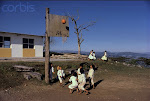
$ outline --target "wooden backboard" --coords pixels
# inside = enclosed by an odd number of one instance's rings
[[[49,18],[48,23],[48,32],[47,32],[49,37],[69,37],[69,20],[67,16],[63,16],[51,14],[49,14],[48,20]],[[66,23],[64,24],[62,23],[62,19],[65,19],[66,21]]]

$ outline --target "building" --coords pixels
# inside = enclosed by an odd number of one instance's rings
[[[33,35],[25,34],[16,33],[4,32],[0,32],[0,57],[43,57],[43,38],[44,36]]]

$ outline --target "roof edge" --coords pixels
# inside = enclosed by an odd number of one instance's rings
[[[46,37],[43,35],[38,35],[26,34],[19,33],[9,32],[0,31],[0,33],[4,33],[13,34],[22,35],[35,36],[42,37]]]

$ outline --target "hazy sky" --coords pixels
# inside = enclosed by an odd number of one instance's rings
[[[150,52],[150,2],[138,1],[81,1],[72,1],[68,2],[68,1],[64,2],[56,1],[42,1],[44,2],[36,1],[26,1],[22,2],[18,1],[0,2],[0,31],[13,32],[23,33],[27,34],[44,35],[45,31],[45,8],[50,8],[50,13],[55,14],[62,15],[66,15],[64,14],[69,13],[72,15],[77,15],[77,9],[79,12],[80,18],[78,22],[79,25],[92,21],[96,21],[96,25],[89,27],[89,31],[83,31],[83,35],[84,41],[81,45],[81,51],[89,51],[93,49],[95,51],[100,51],[100,52],[105,50],[113,52]],[[73,23],[69,20],[70,33],[66,43],[63,43],[61,37],[53,38],[54,41],[50,48],[53,50],[72,50],[77,51],[77,38],[76,36]]]

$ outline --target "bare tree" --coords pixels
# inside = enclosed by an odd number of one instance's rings
[[[78,10],[77,13],[78,15],[76,16],[72,16],[68,15],[68,16],[72,21],[75,25],[74,27],[75,31],[74,33],[77,35],[78,43],[78,55],[82,54],[81,53],[81,44],[84,40],[82,36],[82,31],[84,30],[89,31],[88,28],[89,27],[95,24],[97,22],[93,21],[89,22],[89,23],[78,25],[77,22],[79,20],[79,16]]]

